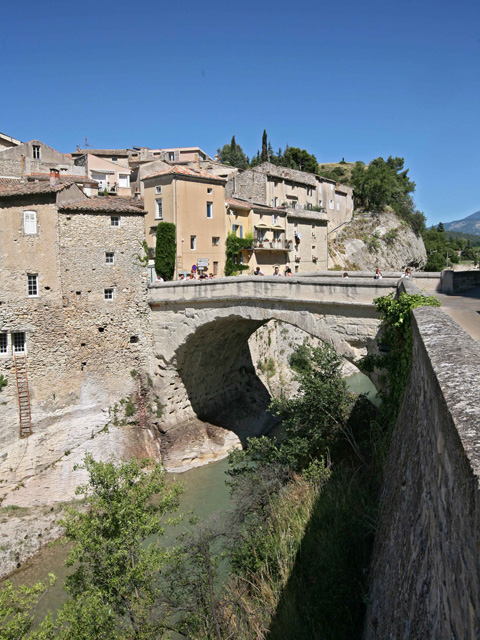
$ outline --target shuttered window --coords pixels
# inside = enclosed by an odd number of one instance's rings
[[[36,211],[23,211],[24,223],[24,233],[31,235],[37,233],[37,228]]]

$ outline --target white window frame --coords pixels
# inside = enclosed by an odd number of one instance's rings
[[[24,210],[23,213],[23,217],[24,235],[37,235],[37,216],[36,211],[30,210]]]
[[[206,205],[206,209],[207,219],[212,219],[213,217],[213,202],[211,201],[207,201]]]
[[[272,214],[272,225],[279,225],[279,218],[280,218],[278,214]]]
[[[0,338],[4,336],[5,336],[5,350],[2,350],[2,346],[0,342],[0,357],[3,356],[8,356],[10,352],[9,345],[10,345],[9,336],[8,332],[1,331],[0,334]]]
[[[115,252],[111,252],[107,251],[106,253],[105,251],[105,263],[111,265],[111,264],[115,264]]]
[[[197,246],[196,239],[197,241],[196,235],[191,235],[190,238],[190,248],[192,251],[196,251]]]
[[[155,187],[155,193],[156,195],[161,194],[162,194],[162,185],[158,185],[156,186]]]
[[[164,198],[160,197],[155,199],[155,220],[163,220],[163,199]]]
[[[27,274],[27,289],[28,297],[38,297],[39,293],[38,280],[38,274]]]
[[[118,184],[119,188],[130,188],[130,175],[127,173],[120,173],[119,171],[118,176]],[[127,183],[121,185],[120,183],[122,179]]]
[[[168,160],[170,161],[174,161],[175,159],[175,153],[173,152],[168,152]]]
[[[331,199],[329,201],[329,208],[330,210],[334,210],[334,201],[335,200]]]
[[[334,189],[334,184],[330,184],[330,190],[333,191]]]
[[[110,301],[114,299],[114,288],[112,287],[106,287],[108,288],[104,288],[104,298],[106,301]]]
[[[341,203],[337,202],[337,211],[340,211],[340,204]]]
[[[114,228],[119,228],[120,226],[120,216],[111,216],[110,218],[111,222],[110,226]]]
[[[12,351],[14,354],[21,353],[26,353],[26,336],[25,332],[12,332],[11,337]],[[23,336],[23,341],[20,340],[16,341],[16,336]]]

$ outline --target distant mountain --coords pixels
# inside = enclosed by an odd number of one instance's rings
[[[444,223],[445,230],[452,231],[458,231],[471,234],[480,235],[480,210],[460,220],[447,223]]]

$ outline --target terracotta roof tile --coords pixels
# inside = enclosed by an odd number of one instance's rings
[[[59,208],[60,211],[74,211],[97,212],[110,212],[144,214],[146,213],[142,206],[143,202],[139,202],[134,206],[132,198],[124,198],[117,196],[111,197],[103,196],[93,197],[83,200],[75,202],[62,204]]]
[[[237,208],[249,210],[253,207],[251,205],[249,202],[241,200],[234,198],[226,198],[226,203],[231,206]]]
[[[73,183],[72,181],[68,182],[64,182],[55,186],[51,186],[47,181],[35,182],[31,182],[13,181],[8,184],[0,184],[0,198],[5,197],[12,197],[20,195],[38,194],[47,193],[55,193],[64,189]]]
[[[129,151],[126,149],[96,149],[89,148],[85,149],[80,149],[76,151],[71,154],[73,156],[87,154],[91,154],[99,156],[128,156]]]
[[[201,169],[196,169],[181,165],[174,165],[168,169],[146,176],[143,180],[159,176],[174,175],[184,176],[203,179],[204,180],[210,180],[214,181],[227,182],[224,178],[219,177]]]
[[[98,185],[98,182],[92,179],[85,176],[70,174],[60,174],[60,182],[75,182],[79,183],[86,184]],[[51,174],[47,173],[32,173],[26,176],[27,180],[49,180]]]

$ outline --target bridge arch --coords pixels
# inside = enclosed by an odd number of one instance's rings
[[[332,344],[341,356],[351,361],[371,350],[378,328],[379,320],[372,303],[316,299],[312,296],[286,297],[271,296],[257,297],[236,295],[226,296],[224,287],[220,296],[205,296],[204,285],[198,285],[198,297],[194,301],[183,296],[176,299],[161,299],[162,288],[158,290],[157,298],[150,301],[157,362],[156,381],[159,393],[166,401],[165,424],[171,424],[195,416],[214,423],[219,412],[236,398],[247,403],[258,399],[265,409],[269,400],[269,394],[255,373],[248,346],[248,339],[258,328],[273,319],[293,325],[310,335]]]

